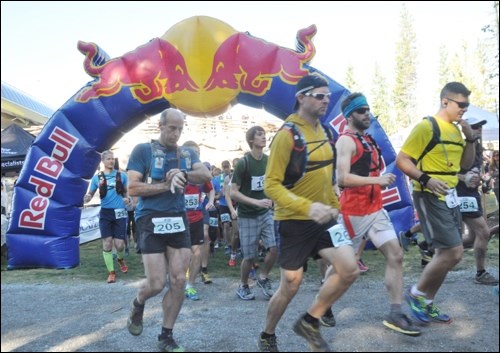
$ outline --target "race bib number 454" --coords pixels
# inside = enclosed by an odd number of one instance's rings
[[[177,233],[185,231],[185,227],[184,222],[182,217],[161,217],[157,218],[151,218],[154,226],[154,234],[170,234]]]

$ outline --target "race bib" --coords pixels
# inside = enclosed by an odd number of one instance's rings
[[[197,194],[185,194],[185,208],[188,210],[195,210],[198,208],[199,204],[199,195]]]
[[[115,219],[119,219],[126,218],[128,215],[128,213],[126,209],[122,208],[118,209],[114,209],[115,215]]]
[[[328,229],[329,233],[333,244],[336,248],[347,245],[352,245],[352,242],[350,238],[348,233],[343,224],[339,223]]]
[[[218,218],[216,217],[210,217],[209,220],[209,226],[212,227],[218,227]]]
[[[231,221],[231,217],[230,217],[229,213],[224,213],[220,215],[221,221],[222,222],[229,222]]]
[[[151,218],[154,226],[154,234],[168,234],[177,233],[185,231],[185,227],[184,222],[182,217],[163,217],[159,218]]]
[[[252,176],[251,179],[251,190],[254,191],[262,191],[264,188],[264,176]]]
[[[459,205],[459,201],[456,189],[452,188],[447,190],[447,194],[445,198],[446,203],[448,208],[452,209],[453,208],[457,207]]]
[[[475,212],[479,211],[477,200],[475,197],[459,197],[460,205],[460,211],[465,213],[470,212]]]

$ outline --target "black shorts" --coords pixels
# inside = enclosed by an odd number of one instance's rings
[[[231,223],[231,214],[230,209],[226,206],[219,206],[219,216],[221,223],[221,224],[226,223]]]
[[[461,211],[462,217],[469,218],[478,218],[483,216],[483,212],[481,196],[480,195],[478,189],[472,188],[468,188],[464,186],[463,185],[462,187],[460,182],[457,186],[457,193],[459,197],[474,197],[476,200],[478,206],[478,210],[477,211],[469,212],[465,212]]]
[[[318,252],[325,248],[330,248],[334,247],[330,235],[327,230],[336,224],[336,220],[332,220],[326,224],[319,224],[311,220],[281,220],[279,223],[280,245],[280,255],[279,259],[280,267],[286,270],[297,270],[303,266],[309,256],[319,258]]]
[[[101,235],[101,238],[105,238],[110,237],[117,239],[126,240],[126,234],[128,218],[126,217],[128,216],[127,212],[123,210],[116,213],[114,209],[101,208],[99,215],[99,227]],[[116,218],[117,214],[121,218]]]
[[[166,252],[167,247],[171,247],[176,249],[185,248],[191,249],[191,241],[189,229],[189,225],[186,213],[165,213],[161,212],[147,215],[142,217],[137,220],[137,224],[140,234],[139,239],[140,247],[142,254],[162,253]],[[163,218],[173,218],[174,216],[177,219],[182,218],[183,226],[179,232],[175,232],[175,228],[179,227],[179,222],[171,223],[159,222]]]
[[[191,242],[191,246],[198,245],[202,245],[204,242],[204,225],[203,218],[202,220],[192,223],[189,224],[190,236]]]

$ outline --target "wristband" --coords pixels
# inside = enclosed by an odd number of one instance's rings
[[[424,173],[418,178],[418,181],[421,185],[425,187],[426,186],[428,182],[431,178],[428,174]]]
[[[184,177],[187,183],[188,179],[188,174],[187,170],[183,169],[180,171],[182,172]]]
[[[475,143],[478,139],[478,138],[474,139],[465,139],[466,142],[471,143]]]

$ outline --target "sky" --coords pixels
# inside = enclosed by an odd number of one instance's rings
[[[225,22],[238,31],[248,31],[254,36],[294,50],[297,30],[315,23],[318,31],[313,40],[317,54],[309,64],[343,85],[347,69],[351,64],[358,82],[368,95],[376,62],[389,81],[393,74],[396,43],[398,39],[402,6],[404,2],[397,1],[389,2],[317,2],[313,1],[289,2],[205,2],[173,1],[151,2],[146,1],[112,2],[46,2],[1,1],[1,80],[33,96],[55,109],[59,108],[92,78],[85,73],[83,67],[83,56],[77,49],[77,42],[81,40],[95,43],[107,52],[111,58],[118,57],[146,43],[153,38],[160,37],[176,23],[193,16],[211,16]],[[466,1],[460,2],[417,1],[405,3],[412,18],[417,39],[419,69],[418,104],[423,114],[434,113],[439,101],[435,94],[437,77],[438,47],[444,44],[451,50],[457,50],[462,42],[474,43],[483,36],[480,28],[492,22],[492,1]]]

